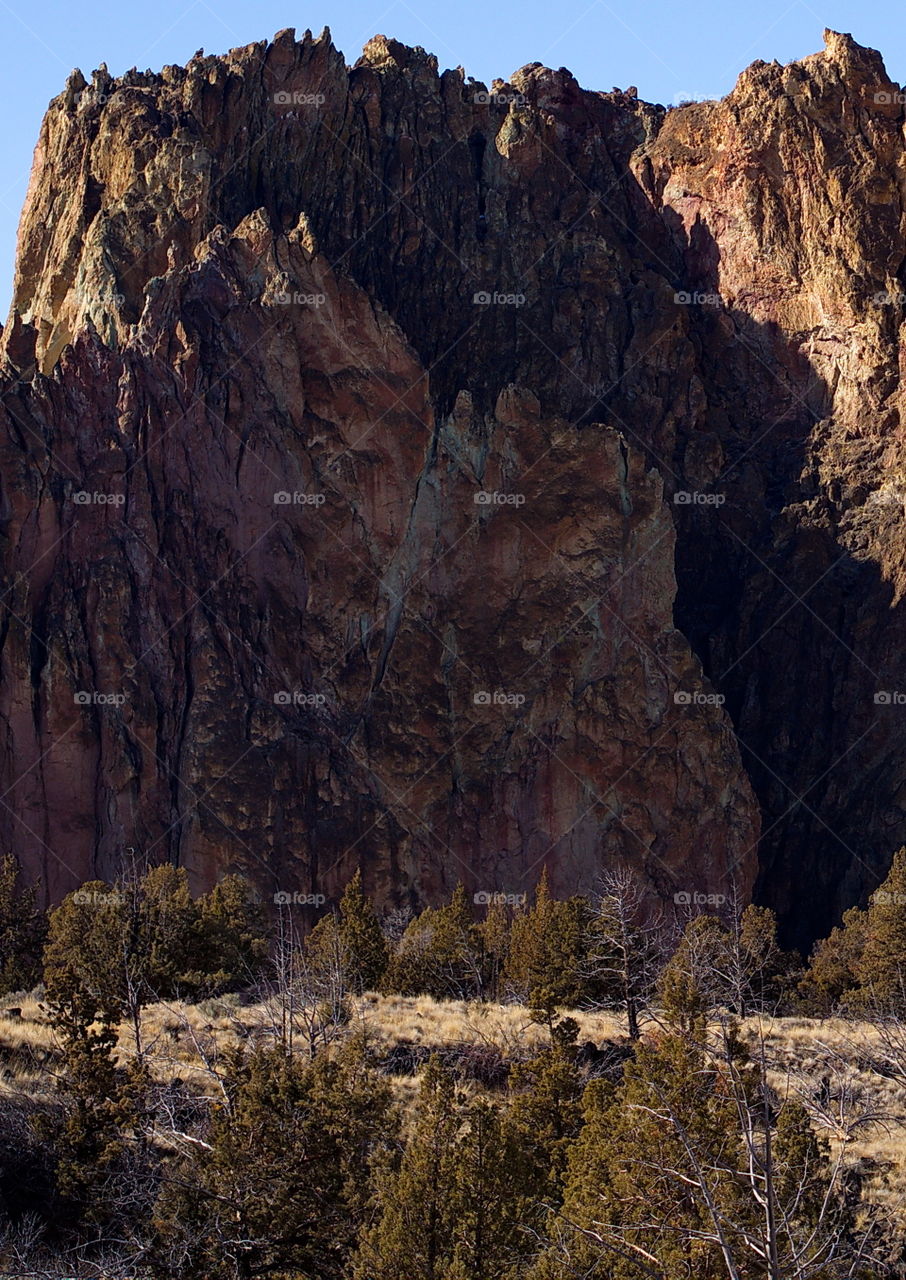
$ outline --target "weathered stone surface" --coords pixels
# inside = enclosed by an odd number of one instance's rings
[[[635,155],[631,164],[683,253],[686,287],[720,294],[721,307],[698,307],[704,393],[698,426],[727,505],[704,521],[683,511],[678,521],[679,623],[727,700],[764,815],[759,895],[786,914],[790,932],[801,941],[826,928],[833,916],[869,891],[906,835],[905,709],[895,698],[906,686],[902,649],[904,566],[902,328],[905,317],[903,92],[889,80],[879,55],[834,32],[825,32],[825,51],[790,66],[754,64],[726,100],[670,112],[655,142]],[[680,462],[688,481],[690,456],[694,436]]]
[[[875,704],[876,691],[906,689],[897,639],[903,584],[899,327],[903,319],[903,105],[877,54],[829,32],[824,52],[787,68],[755,64],[726,100],[665,111],[626,94],[583,91],[568,72],[531,65],[488,89],[383,36],[349,69],[328,39],[284,33],[265,43],[152,74],[73,76],[45,118],[23,221],[0,424],[4,569],[2,815],[6,838],[60,892],[87,874],[112,872],[127,845],[186,863],[201,885],[231,865],[253,869],[266,887],[334,891],[357,864],[387,899],[432,899],[463,875],[473,887],[521,891],[547,862],[558,888],[590,887],[601,864],[621,857],[644,869],[654,891],[750,889],[762,814],[762,896],[784,909],[790,932],[804,937],[868,887],[906,833],[906,708]],[[122,704],[73,703],[77,691],[122,694]],[[80,491],[122,497],[122,503],[73,502]],[[313,697],[312,704],[274,702],[281,691]],[[275,504],[278,491],[313,500]]]
[[[493,413],[481,414],[465,390],[444,420],[436,420],[425,372],[397,326],[356,284],[333,271],[300,230],[275,238],[263,214],[252,214],[231,233],[218,227],[200,244],[193,268],[175,268],[152,287],[139,332],[115,352],[88,335],[9,409],[3,464],[17,506],[7,525],[7,551],[32,571],[12,580],[4,655],[7,831],[58,891],[95,868],[111,874],[127,845],[179,858],[203,884],[228,866],[242,865],[273,886],[332,892],[360,861],[387,896],[436,897],[464,875],[478,888],[520,891],[546,861],[559,886],[590,885],[604,859],[629,857],[662,892],[690,882],[713,890],[734,861],[742,884],[754,866],[755,811],[729,724],[717,705],[676,705],[676,674],[690,690],[706,690],[699,667],[672,621],[674,530],[658,474],[610,428],[547,418],[530,389],[505,385]],[[278,302],[287,280],[309,303]],[[75,493],[109,496],[122,502],[77,502]],[[122,694],[120,706],[93,699]]]

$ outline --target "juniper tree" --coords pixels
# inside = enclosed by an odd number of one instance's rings
[[[816,944],[805,973],[799,984],[799,993],[806,1012],[827,1015],[847,1001],[859,987],[863,953],[866,941],[867,912],[854,906],[844,914],[841,926],[833,928],[829,936]]]
[[[492,901],[487,909],[485,918],[474,927],[473,935],[477,939],[480,955],[480,993],[483,998],[495,1000],[502,997],[503,981],[509,953],[513,911],[504,904]]]
[[[708,1007],[697,981],[697,965],[695,953],[685,936],[659,977],[657,985],[658,996],[663,1014],[669,1024],[680,1033],[686,1035],[701,1034]]]
[[[398,1280],[403,1274],[410,1280],[449,1280],[458,1210],[456,1191],[457,1144],[462,1123],[462,1104],[452,1074],[433,1056],[422,1072],[415,1124],[397,1167],[385,1167],[377,1182],[376,1223],[363,1233],[352,1274],[354,1280]]]
[[[375,1201],[376,1223],[363,1234],[352,1275],[355,1280],[474,1280],[499,1280],[516,1275],[535,1247],[530,1227],[538,1222],[537,1184],[524,1176],[525,1134],[524,1126],[512,1123],[502,1107],[486,1098],[467,1099],[457,1088],[451,1073],[434,1057],[422,1072],[415,1122],[401,1158],[378,1178]]]
[[[122,905],[103,882],[89,882],[79,893],[70,895],[51,915],[44,967],[46,997],[51,1023],[61,1043],[63,1065],[60,1085],[63,1107],[60,1125],[50,1127],[45,1135],[54,1142],[57,1152],[57,1181],[59,1192],[76,1217],[88,1216],[96,1206],[96,1192],[122,1150],[116,1069],[113,1055],[122,1008],[121,977]]]
[[[197,966],[190,980],[198,990],[215,991],[233,990],[251,984],[260,973],[268,955],[268,926],[261,903],[250,882],[241,874],[228,874],[198,900],[197,928],[199,939],[197,958],[191,958]]]
[[[0,994],[31,988],[40,978],[42,949],[47,927],[46,914],[37,906],[38,886],[22,884],[19,863],[13,855],[8,854],[0,858]]]
[[[741,914],[734,913],[731,930],[734,943],[734,966],[736,977],[735,1011],[742,1017],[753,1010],[776,1010],[793,987],[801,969],[801,962],[797,954],[784,951],[779,944],[776,915],[769,908],[748,904]]]
[[[187,977],[201,960],[199,908],[190,893],[187,870],[165,863],[148,870],[142,878],[117,883],[116,890],[123,901],[126,933],[124,945],[128,952],[123,958],[124,974],[131,970],[141,983],[147,998],[171,998],[178,995],[188,984]]]
[[[164,864],[111,885],[98,881],[83,885],[50,914],[48,942],[44,952],[44,979],[49,988],[77,983],[132,1025],[137,1056],[142,1057],[141,1008],[149,1002],[221,989],[251,976],[266,954],[265,921],[248,883],[238,876],[229,876],[199,901],[191,897],[186,870]]]
[[[408,925],[399,942],[384,975],[381,989],[407,995],[427,994],[439,998],[467,998],[478,990],[480,971],[480,945],[475,933],[471,907],[463,886],[459,884],[453,893],[450,903],[440,908],[427,908]]]
[[[344,985],[357,994],[378,988],[389,963],[389,949],[372,903],[363,893],[361,871],[357,871],[344,890],[338,913],[325,916],[314,928],[307,941],[306,951],[314,966],[334,965],[338,959],[342,969]]]
[[[575,1273],[614,1280],[641,1280],[647,1264],[659,1279],[687,1274],[699,1280],[717,1280],[725,1275],[713,1246],[700,1237],[709,1230],[709,1208],[691,1187],[699,1164],[704,1164],[716,1175],[706,1191],[721,1212],[729,1211],[735,1196],[733,1175],[740,1152],[730,1104],[718,1097],[697,1036],[671,1033],[650,1044],[640,1043],[619,1090],[595,1080],[588,1086],[584,1127],[571,1153],[558,1253],[564,1275]]]
[[[700,1280],[829,1280],[880,1275],[872,1263],[866,1225],[858,1230],[841,1158],[831,1159],[797,1099],[776,1099],[768,1084],[764,1051],[753,1061],[732,1021],[709,1043],[703,1016],[692,1018],[688,982],[684,979],[683,1017],[664,1032],[638,1044],[620,1087],[592,1081],[585,1095],[585,1125],[571,1149],[564,1206],[550,1249],[532,1273],[533,1280],[560,1280],[581,1275],[591,1280],[668,1280],[688,1275]]]
[[[537,1204],[520,1184],[520,1170],[523,1160],[523,1150],[517,1133],[507,1126],[501,1106],[479,1097],[464,1107],[454,1160],[452,1192],[455,1211],[450,1264],[446,1274],[447,1280],[498,1280],[515,1273],[524,1256],[530,1253],[532,1243],[525,1229]]]
[[[861,1003],[875,1005],[884,1010],[901,1014],[906,1011],[906,848],[901,848],[894,856],[890,872],[881,886],[871,897],[864,924],[863,945],[855,967],[859,983],[858,998]]]
[[[393,1137],[389,1087],[365,1065],[360,1045],[352,1044],[338,1057],[321,1054],[314,1060],[287,1057],[279,1047],[235,1055],[222,1103],[215,1105],[208,1131],[185,1143],[183,1154],[170,1168],[156,1208],[155,1276],[191,1280],[245,1280],[258,1275],[340,1280],[347,1274],[354,1243],[365,1218],[371,1165]]]
[[[505,983],[528,1004],[540,1021],[552,1027],[558,1008],[574,1007],[583,996],[583,973],[586,963],[590,909],[586,900],[576,897],[563,901],[551,897],[546,869],[537,885],[534,906],[514,920],[505,972]]]
[[[505,1117],[512,1144],[520,1152],[517,1181],[524,1195],[536,1228],[540,1229],[550,1207],[559,1205],[562,1199],[570,1145],[578,1135],[582,1121],[583,1080],[577,1069],[575,1036],[570,1028],[560,1031],[557,1023],[552,1041],[527,1062],[514,1065],[511,1071],[509,1085],[511,1100]]]

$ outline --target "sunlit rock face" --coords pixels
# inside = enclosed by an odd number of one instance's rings
[[[381,35],[350,68],[328,37],[276,40],[152,73],[73,75],[45,117],[20,233],[14,311],[3,333],[0,826],[5,840],[56,897],[90,875],[112,876],[128,850],[186,865],[200,888],[228,869],[246,869],[265,891],[334,894],[357,866],[385,904],[436,902],[461,878],[472,892],[526,892],[546,865],[556,892],[592,889],[604,866],[631,863],[655,896],[751,894],[781,909],[790,939],[806,940],[873,885],[906,833],[906,672],[901,637],[906,489],[900,422],[900,326],[903,319],[903,96],[875,53],[829,31],[824,52],[790,66],[754,64],[726,100],[663,110],[628,93],[583,91],[569,73],[533,64],[489,88]]]

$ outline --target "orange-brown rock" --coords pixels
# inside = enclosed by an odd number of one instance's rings
[[[200,886],[230,866],[248,868],[266,888],[335,893],[357,864],[386,901],[430,901],[463,877],[474,890],[524,891],[547,864],[557,889],[591,888],[603,864],[629,860],[659,894],[749,892],[761,860],[761,897],[783,908],[790,935],[807,936],[870,886],[906,833],[906,711],[893,696],[906,682],[897,641],[903,583],[899,327],[903,317],[903,102],[877,54],[829,32],[825,52],[786,68],[755,64],[727,99],[665,111],[627,94],[583,91],[568,72],[531,65],[489,89],[381,35],[349,69],[328,37],[276,40],[152,73],[73,75],[45,117],[23,220],[0,411],[4,592],[0,827],[56,895],[87,875],[112,874],[128,846],[187,864]]]

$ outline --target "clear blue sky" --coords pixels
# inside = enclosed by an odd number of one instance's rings
[[[210,54],[271,36],[286,26],[318,33],[326,24],[349,62],[355,61],[365,41],[379,32],[435,52],[442,67],[463,65],[469,75],[487,82],[532,61],[568,67],[585,87],[596,89],[637,85],[641,97],[666,104],[684,97],[718,97],[729,91],[739,71],[756,59],[790,61],[821,49],[824,26],[852,33],[858,42],[881,49],[894,80],[906,81],[906,32],[901,5],[889,0],[763,0],[755,4],[729,0],[640,0],[627,4],[612,0],[313,0],[303,5],[284,0],[151,0],[150,4],[129,0],[0,0],[0,93],[3,123],[0,138],[0,316],[6,317],[10,294],[16,229],[40,122],[48,101],[60,91],[70,70],[77,65],[87,75],[104,60],[112,73],[184,62],[201,46]]]

